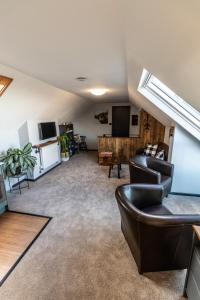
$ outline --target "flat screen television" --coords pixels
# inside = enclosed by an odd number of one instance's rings
[[[49,138],[56,137],[57,135],[56,129],[56,125],[55,122],[46,122],[44,123],[40,123],[38,124],[39,128],[39,134],[40,140],[44,140]]]

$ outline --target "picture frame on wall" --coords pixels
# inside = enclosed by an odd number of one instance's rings
[[[133,116],[132,114],[131,121],[132,126],[138,126],[138,115],[134,114]]]
[[[100,122],[98,123],[104,124],[108,124],[108,111],[104,111],[106,112],[102,112],[100,113],[95,115],[94,118],[98,120]]]
[[[13,80],[14,79],[1,75],[0,76],[0,96],[2,96],[5,91],[11,83]]]

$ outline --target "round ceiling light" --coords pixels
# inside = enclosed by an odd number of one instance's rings
[[[82,82],[87,80],[87,77],[81,76],[80,76],[75,79]]]
[[[96,89],[91,89],[90,92],[91,94],[96,96],[100,96],[104,95],[107,91],[107,89],[99,88],[94,88]]]

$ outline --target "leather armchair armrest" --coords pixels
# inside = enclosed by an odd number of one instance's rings
[[[173,177],[174,165],[168,162],[153,158],[149,161],[149,167],[158,172],[159,172],[164,175],[171,177]]]
[[[176,214],[171,216],[176,223],[182,223],[184,225],[188,225],[192,224],[190,225],[200,224],[200,215],[198,214]]]
[[[144,166],[138,165],[134,163],[130,162],[129,164],[130,172],[130,182],[133,183],[139,183],[160,184],[161,182],[161,174],[158,172],[152,169],[148,168]]]
[[[180,214],[172,215],[159,215],[161,216],[155,215],[149,215],[145,213],[141,213],[140,216],[140,220],[141,222],[149,225],[162,227],[165,226],[182,226],[195,225],[200,225],[200,215],[194,214],[195,215],[191,214],[183,215],[184,214],[178,215]]]

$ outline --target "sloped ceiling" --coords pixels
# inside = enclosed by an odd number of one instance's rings
[[[200,28],[200,2],[196,0],[153,0],[149,1],[143,0],[93,0],[77,1],[71,0],[15,1],[8,0],[1,3],[0,18],[1,37],[0,50],[1,55],[0,59],[2,63],[12,66],[30,75],[62,89],[67,90],[95,101],[97,100],[88,93],[89,88],[100,86],[107,87],[111,91],[97,101],[120,101],[127,100],[128,95],[135,104],[142,107],[167,124],[171,121],[137,92],[137,88],[143,67],[151,72],[197,109],[200,110],[200,91],[199,87],[200,69],[200,42],[199,38]],[[75,80],[76,76],[85,76],[89,79],[83,84]]]
[[[27,120],[32,120],[49,121],[54,120],[60,122],[68,122],[72,121],[80,115],[80,114],[85,112],[91,104],[91,101],[85,99],[79,96],[54,87],[24,74],[9,67],[0,64],[0,74],[3,74],[14,79],[3,95],[0,99],[0,133],[3,131],[16,130]]]
[[[101,101],[118,101],[127,100],[128,94],[126,78],[125,50],[124,46],[121,22],[120,21],[120,12],[117,6],[117,1],[109,0],[86,0],[82,1],[66,0],[59,0],[55,1],[49,0],[36,0],[32,1],[20,0],[15,2],[10,0],[1,2],[0,17],[1,38],[0,49],[0,59],[2,63],[12,66],[30,75],[62,89],[69,91],[94,100],[99,99],[92,96],[87,90],[93,87],[106,87],[110,91],[105,97],[101,97]],[[79,76],[85,76],[89,79],[84,83],[81,83],[74,79]]]
[[[19,130],[26,121],[33,121],[30,123],[34,125],[31,130],[32,137],[30,141],[34,143],[39,143],[37,134],[38,132],[37,127],[39,122],[49,121],[66,122],[74,121],[90,107],[92,102],[82,97],[58,88],[26,75],[25,74],[7,66],[0,64],[0,74],[10,77],[14,79],[7,89],[0,98],[0,153],[11,147],[20,147],[19,134]]]
[[[200,79],[200,20],[200,2],[195,0],[188,1],[184,0],[169,1],[151,0],[153,1],[137,0],[132,1],[124,0],[123,9],[125,25],[126,42],[128,74],[128,85],[131,98],[139,104],[141,103],[149,109],[156,109],[149,106],[150,104],[137,93],[137,88],[143,67],[147,69],[193,106],[200,111],[200,91],[199,87]]]

